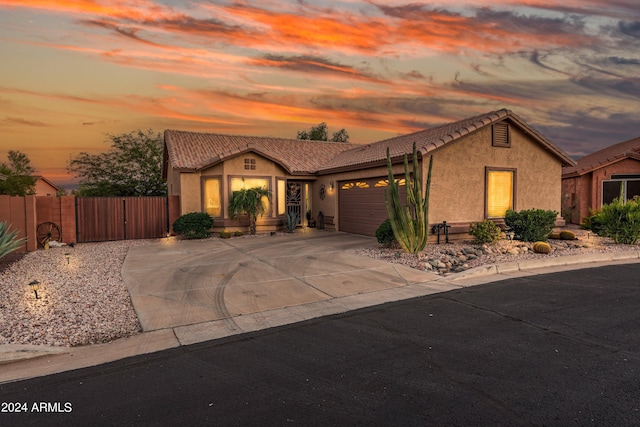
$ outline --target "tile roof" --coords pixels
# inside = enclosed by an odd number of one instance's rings
[[[322,171],[327,171],[382,162],[386,160],[386,151],[388,146],[391,158],[403,157],[407,153],[411,153],[414,141],[418,149],[423,156],[436,149],[493,123],[504,120],[509,119],[517,124],[547,149],[551,151],[562,160],[563,164],[570,165],[574,162],[569,156],[528,125],[514,113],[506,109],[499,110],[410,134],[396,137],[359,147],[341,153],[322,166]]]
[[[567,178],[570,177],[583,175],[592,171],[624,159],[629,158],[640,160],[640,137],[609,146],[597,151],[582,157],[578,159],[575,166],[569,167],[563,169],[563,177]]]
[[[495,111],[425,130],[384,140],[366,145],[290,139],[189,132],[174,130],[165,130],[165,144],[167,151],[169,164],[175,169],[188,170],[201,170],[238,155],[247,152],[255,152],[280,164],[291,174],[326,173],[344,169],[353,169],[377,165],[386,161],[386,151],[388,146],[392,158],[403,158],[405,154],[411,153],[414,141],[423,156],[444,145],[498,121],[509,120],[562,160],[564,166],[576,164],[569,156],[528,125],[514,113],[506,109]]]
[[[247,152],[255,152],[280,164],[291,174],[315,173],[319,167],[341,152],[359,146],[355,144],[278,138],[201,133],[172,130],[166,130],[164,136],[168,154],[168,160],[173,168],[187,170],[200,170],[212,166],[229,158]]]

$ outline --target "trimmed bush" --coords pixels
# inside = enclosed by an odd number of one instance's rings
[[[394,246],[397,242],[389,219],[386,219],[378,228],[376,231],[376,238],[378,242],[386,247]]]
[[[532,249],[535,253],[548,254],[551,252],[551,247],[548,243],[540,241],[534,243]]]
[[[173,225],[173,229],[175,233],[185,236],[188,239],[201,239],[209,237],[211,228],[213,227],[213,220],[209,214],[202,212],[192,212],[183,215],[176,220]]]
[[[469,234],[474,237],[474,243],[478,244],[493,243],[499,240],[501,233],[501,229],[491,220],[486,219],[481,222],[477,223],[472,223],[469,228]]]
[[[219,232],[219,236],[224,239],[229,239],[232,235],[232,233],[230,231],[226,230]]]
[[[636,244],[640,238],[640,199],[636,198],[625,202],[623,197],[619,197],[610,204],[602,206],[602,210],[591,217],[591,225],[598,224],[598,234],[613,239],[616,244]]]
[[[518,212],[511,210],[506,211],[505,220],[506,225],[514,232],[517,239],[529,242],[542,241],[546,241],[554,228],[557,216],[557,212],[552,210],[532,209]]]
[[[566,230],[559,232],[559,236],[561,240],[576,240],[576,236],[573,232]]]
[[[234,232],[234,236],[239,237],[243,236],[245,234],[241,231],[238,230]]]

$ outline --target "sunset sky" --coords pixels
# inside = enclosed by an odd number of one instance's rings
[[[0,0],[0,163],[10,149],[26,152],[38,172],[60,186],[72,181],[65,169],[70,157],[82,151],[97,153],[107,149],[106,134],[118,134],[140,129],[170,129],[295,138],[297,132],[325,120],[331,133],[345,127],[354,143],[365,143],[508,107],[572,156],[583,155],[609,145],[640,136],[640,6],[637,0],[480,0],[425,2],[402,0],[283,1],[153,0]]]

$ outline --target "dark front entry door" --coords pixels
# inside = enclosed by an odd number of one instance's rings
[[[302,219],[302,199],[303,201],[302,192],[302,182],[287,182],[287,192],[286,203],[287,213],[296,213],[298,216],[298,224],[300,224]]]

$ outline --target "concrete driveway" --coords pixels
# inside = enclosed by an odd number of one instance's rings
[[[131,247],[124,263],[122,273],[144,331],[173,328],[178,336],[189,325],[203,325],[188,328],[191,338],[183,337],[182,343],[191,342],[293,322],[393,300],[451,289],[452,285],[433,282],[437,275],[351,253],[349,249],[377,245],[374,238],[329,231],[309,230],[291,235],[271,236],[267,237],[165,242],[158,245]],[[416,284],[423,284],[418,291],[409,289]],[[217,328],[226,329],[224,333],[211,332]],[[367,300],[363,295],[375,296],[374,300]],[[396,296],[390,295],[383,290],[392,290]],[[353,300],[352,296],[360,296],[357,302]],[[400,288],[408,288],[401,292],[396,292]]]

